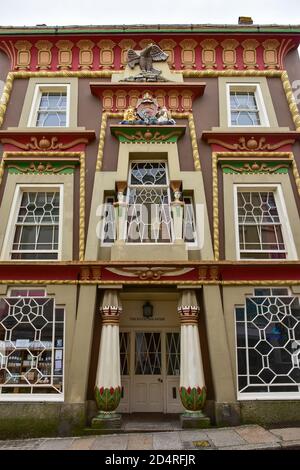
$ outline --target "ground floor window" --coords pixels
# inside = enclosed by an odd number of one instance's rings
[[[44,289],[11,289],[9,296],[0,299],[0,399],[20,399],[26,395],[30,401],[45,396],[54,399],[62,399],[63,395],[64,334],[64,308],[55,305],[55,299],[47,296]]]
[[[295,296],[286,288],[256,288],[253,295],[247,297],[244,306],[240,306],[235,309],[237,351],[238,391],[240,399],[251,398],[300,398],[300,308],[299,297]]]

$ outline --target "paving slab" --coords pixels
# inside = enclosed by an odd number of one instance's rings
[[[90,450],[95,441],[95,437],[89,437],[85,438],[75,438],[71,446],[70,450]]]
[[[130,434],[128,438],[128,441],[127,450],[152,450],[153,448],[153,435],[149,433],[150,434]]]
[[[197,430],[189,430],[185,431],[180,431],[179,433],[180,439],[184,442],[191,441],[195,441],[208,440],[208,436],[206,432],[201,431]]]
[[[221,430],[211,430],[207,431],[207,434],[209,438],[213,443],[216,447],[230,446],[241,445],[246,444],[246,442],[236,431],[229,429],[223,429]]]
[[[33,450],[37,448],[41,443],[45,441],[45,439],[26,439],[22,440],[8,440],[0,441],[0,450],[7,450],[12,449],[19,450]]]
[[[153,449],[166,450],[175,449],[173,450],[183,449],[183,445],[178,432],[173,432],[157,433],[153,434]]]
[[[55,438],[51,439],[47,439],[42,442],[37,448],[37,450],[65,450],[71,447],[72,444],[74,439],[72,438]]]
[[[244,440],[250,444],[267,443],[277,442],[281,439],[260,426],[244,426],[246,427],[241,427],[236,429],[236,431]]]
[[[243,445],[229,446],[219,447],[218,450],[243,450],[247,451],[252,450],[264,450],[273,449],[273,450],[277,449],[281,449],[281,447],[280,443],[266,443],[262,444],[249,444]]]
[[[296,427],[290,427],[288,428],[278,428],[270,429],[270,432],[279,437],[284,441],[293,440],[300,440],[300,427],[294,428]]]
[[[295,440],[297,441],[281,441],[281,447],[284,449],[294,449],[292,448],[299,450],[300,448],[300,440]]]
[[[127,447],[128,439],[128,435],[123,434],[121,435],[115,435],[97,436],[94,441],[94,442],[91,447],[91,450],[125,450]]]

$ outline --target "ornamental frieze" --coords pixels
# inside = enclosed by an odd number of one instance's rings
[[[280,40],[270,37],[256,37],[256,39],[228,35],[219,44],[213,36],[195,35],[184,39],[179,35],[174,34],[171,36],[162,38],[154,35],[151,39],[123,36],[95,36],[89,35],[89,39],[83,39],[79,36],[72,36],[72,42],[64,36],[47,36],[47,40],[28,35],[27,40],[4,38],[2,50],[6,52],[11,61],[11,70],[29,70],[35,72],[39,70],[51,71],[64,70],[97,70],[120,71],[126,67],[129,50],[132,58],[140,55],[141,51],[146,50],[152,42],[155,50],[161,50],[171,68],[178,70],[199,70],[208,69],[221,70],[235,68],[242,70],[257,70],[282,69],[284,56],[291,48],[296,46],[293,39],[284,37]]]

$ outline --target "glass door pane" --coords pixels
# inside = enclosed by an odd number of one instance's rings
[[[161,334],[158,332],[137,332],[135,336],[135,375],[161,375]]]
[[[166,334],[166,371],[167,375],[172,376],[180,376],[180,332],[171,332]]]

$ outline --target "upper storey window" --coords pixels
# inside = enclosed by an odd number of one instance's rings
[[[260,86],[256,84],[231,84],[227,84],[228,120],[228,125],[233,127],[257,127],[261,126],[268,127],[269,123],[261,91]]]
[[[36,88],[31,111],[29,118],[28,126],[33,127],[65,127],[69,126],[69,85],[55,85],[37,85]]]

